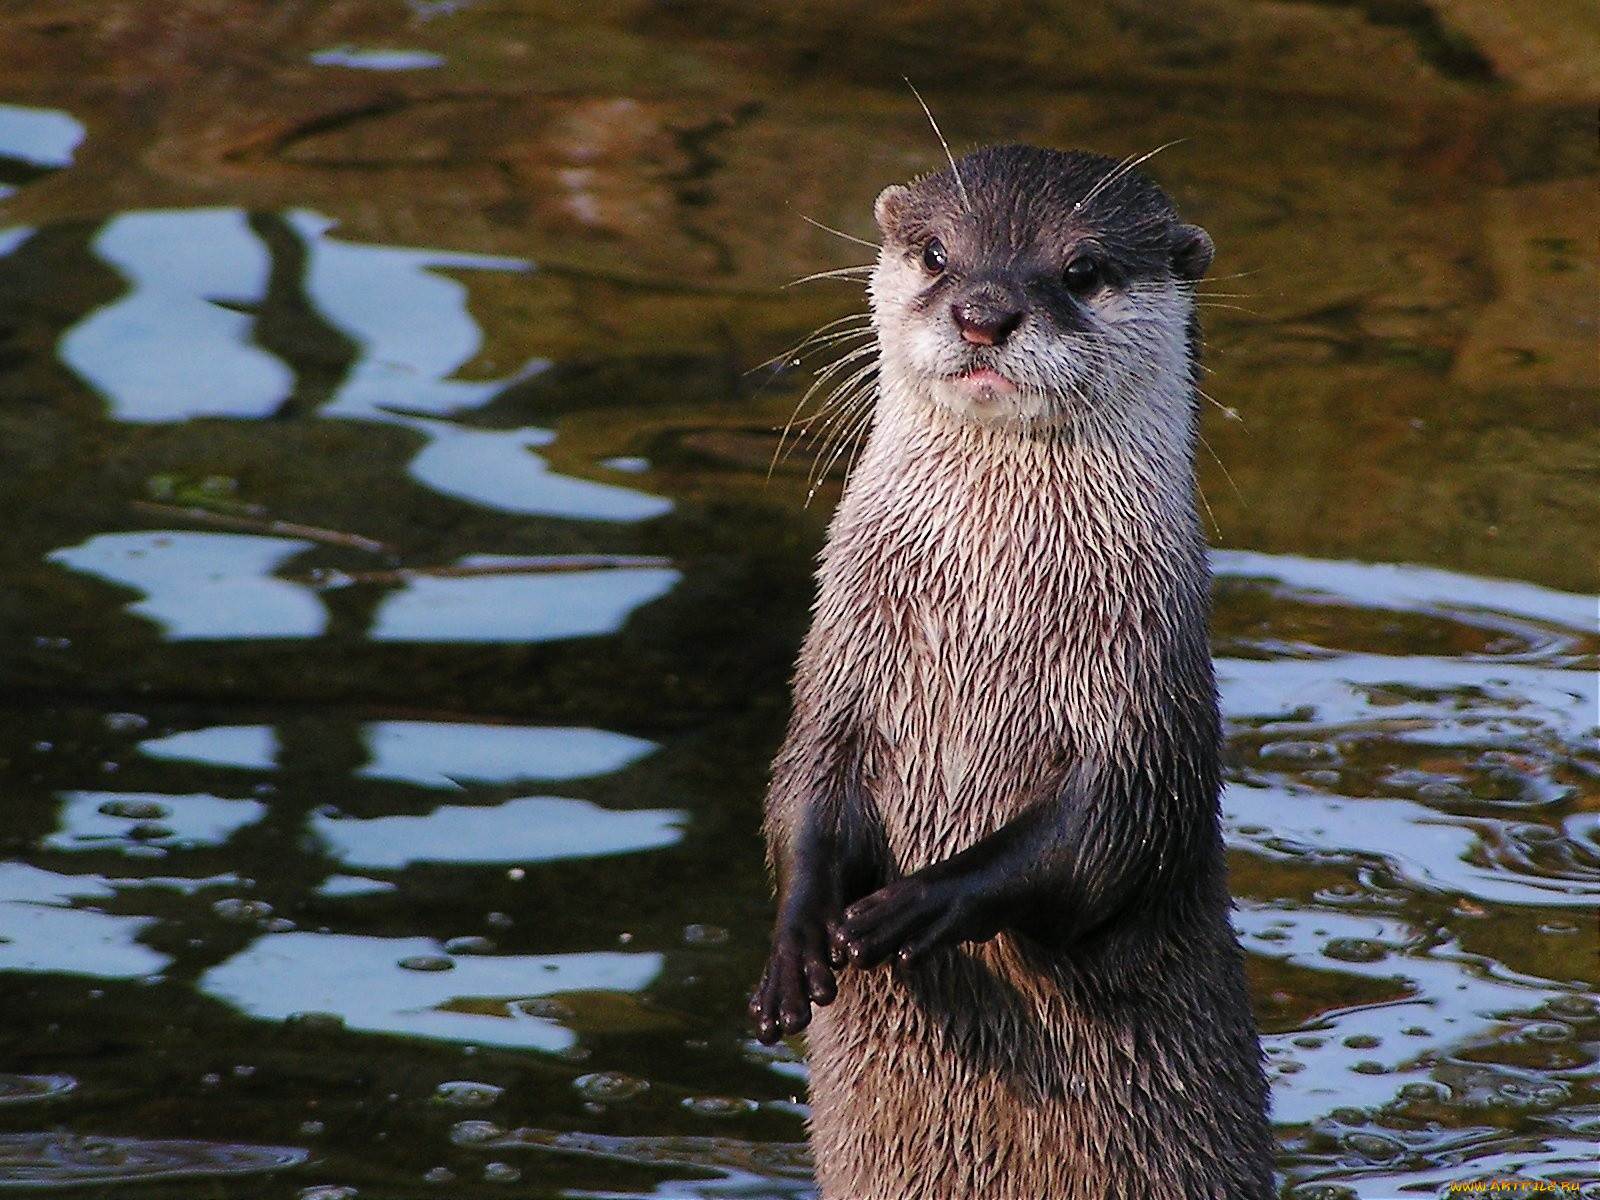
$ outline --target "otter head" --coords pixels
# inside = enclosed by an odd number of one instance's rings
[[[874,211],[884,239],[869,289],[886,380],[896,381],[879,403],[928,403],[972,421],[1033,429],[1074,426],[1143,417],[1191,422],[1197,341],[1192,287],[1212,262],[1212,241],[1202,228],[1181,222],[1172,203],[1151,180],[1117,160],[1086,153],[1004,145],[972,153],[942,172],[881,192]]]

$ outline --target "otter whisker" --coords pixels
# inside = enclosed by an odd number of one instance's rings
[[[1138,156],[1129,156],[1109,171],[1081,198],[1073,206],[1073,213],[1078,213],[1104,189],[1133,171],[1141,165],[1165,150],[1186,140],[1180,138],[1166,143]]]
[[[869,263],[816,272],[802,276],[783,285],[787,288],[814,281],[839,278],[857,278],[869,275],[876,265]]]
[[[827,225],[793,209],[791,204],[791,211],[795,211],[800,218],[812,226],[846,240],[875,250],[879,248],[877,243],[851,235]]]
[[[918,90],[907,77],[903,76],[903,80],[916,98],[944,151],[963,206],[963,211],[971,212],[971,203],[955,159],[943,134],[929,107]]]

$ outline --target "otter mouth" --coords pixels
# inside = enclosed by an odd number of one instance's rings
[[[1020,392],[1018,385],[998,371],[988,367],[978,367],[951,377],[950,382],[971,401],[984,405],[992,405],[1014,399]]]

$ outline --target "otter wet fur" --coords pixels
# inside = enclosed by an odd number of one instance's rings
[[[1198,333],[1194,290],[1212,260],[1212,241],[1129,161],[1010,145],[982,150],[876,200],[882,245],[869,287],[879,371],[870,431],[829,528],[812,625],[798,659],[789,732],[773,768],[765,821],[780,899],[771,955],[750,1007],[764,1043],[809,1028],[811,1136],[823,1200],[1265,1200],[1275,1188],[1261,1053],[1230,913],[1219,811],[1221,731],[1208,639],[1209,569],[1196,503]]]

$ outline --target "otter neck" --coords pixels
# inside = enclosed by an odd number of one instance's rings
[[[1058,562],[1070,557],[1080,569],[1093,570],[1096,563],[1123,588],[1134,574],[1155,582],[1137,563],[1160,563],[1160,574],[1193,581],[1197,566],[1204,586],[1203,538],[1196,513],[1192,437],[1187,418],[1129,422],[1070,421],[1048,426],[977,422],[953,413],[887,379],[867,442],[852,473],[834,520],[833,539],[851,540],[858,531],[882,538],[890,529],[937,545],[964,537],[983,544],[1000,538],[1024,554]]]

